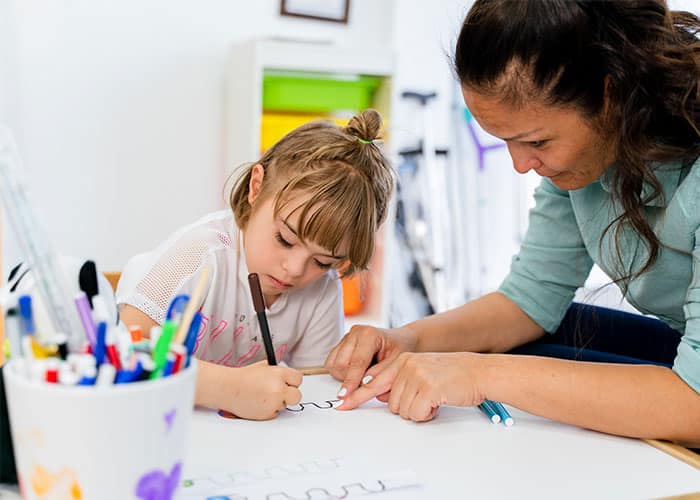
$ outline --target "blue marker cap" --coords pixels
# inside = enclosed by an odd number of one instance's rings
[[[102,321],[97,324],[96,341],[93,354],[95,358],[95,361],[97,366],[101,365],[104,361],[105,356],[106,352],[106,340],[107,322]]]
[[[175,361],[173,356],[172,354],[168,354],[165,366],[164,367],[162,372],[162,376],[165,377],[167,376],[172,375],[173,370]]]
[[[497,412],[492,406],[488,400],[484,400],[478,407],[491,421],[493,423],[500,423],[501,419]]]
[[[121,370],[117,371],[114,382],[116,384],[130,383],[139,380],[143,371],[142,365],[140,360],[137,360],[136,365],[133,370]]]
[[[514,423],[514,420],[505,407],[499,402],[489,401],[500,417],[505,426],[511,427]]]
[[[131,380],[132,376],[132,372],[129,370],[118,370],[115,377],[114,384],[118,384],[129,383]]]
[[[20,312],[22,332],[26,335],[35,335],[35,328],[32,311],[32,299],[30,295],[23,295],[19,297],[18,302]]]
[[[81,377],[76,385],[94,385],[96,381],[97,371],[94,366],[89,366],[82,370]]]
[[[182,315],[184,311],[186,305],[189,300],[189,295],[177,295],[171,302],[168,308],[166,315],[166,320],[172,320],[174,315]]]

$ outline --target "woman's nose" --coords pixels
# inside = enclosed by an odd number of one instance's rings
[[[542,166],[541,161],[534,156],[530,152],[519,146],[508,144],[507,147],[513,163],[514,169],[521,174],[525,174],[531,170],[536,169]]]

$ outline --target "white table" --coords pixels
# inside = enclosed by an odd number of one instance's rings
[[[214,411],[196,410],[190,436],[188,457],[184,477],[192,480],[191,486],[182,489],[178,498],[204,498],[213,492],[228,493],[230,498],[255,497],[281,499],[307,491],[305,498],[323,498],[321,488],[337,493],[344,484],[351,497],[374,490],[373,498],[522,498],[555,499],[654,498],[700,491],[700,471],[639,440],[616,437],[554,422],[510,408],[516,423],[512,428],[490,423],[476,408],[441,408],[437,418],[430,422],[417,424],[405,421],[389,412],[385,405],[375,401],[347,413],[306,404],[301,412],[284,411],[275,421],[259,422],[222,418]],[[322,407],[334,399],[340,384],[327,375],[305,376],[302,402],[313,402]]]

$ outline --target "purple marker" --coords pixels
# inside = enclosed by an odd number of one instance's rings
[[[92,315],[92,310],[87,295],[83,292],[76,295],[74,300],[81,322],[86,334],[86,336],[92,348],[95,348],[97,338],[96,333],[96,327]]]

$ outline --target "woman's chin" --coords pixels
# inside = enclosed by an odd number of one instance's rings
[[[590,182],[584,181],[565,174],[559,174],[549,178],[553,185],[562,190],[571,191],[575,190],[580,189],[587,186]]]

